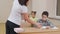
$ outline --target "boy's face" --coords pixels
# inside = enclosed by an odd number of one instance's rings
[[[31,14],[34,19],[36,15],[33,13]]]
[[[45,21],[46,21],[48,17],[46,15],[42,15],[42,20]]]

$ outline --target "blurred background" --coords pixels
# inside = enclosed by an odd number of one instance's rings
[[[60,24],[60,0],[31,0],[29,1],[30,3],[28,7],[29,9],[29,15],[31,11],[37,11],[37,15],[36,16],[37,18],[41,18],[41,15],[43,11],[48,11],[49,13],[49,18],[55,25],[59,26]],[[11,11],[12,5],[14,0],[0,0],[0,34],[5,34],[5,23]],[[27,23],[23,23],[24,28],[25,27],[28,27],[28,24]],[[27,24],[27,25],[26,26],[26,24]]]

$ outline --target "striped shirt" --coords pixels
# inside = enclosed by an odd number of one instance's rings
[[[48,20],[44,21],[41,19],[37,20],[37,22],[41,24],[43,26],[50,26],[52,28],[56,26],[52,23],[52,22]]]

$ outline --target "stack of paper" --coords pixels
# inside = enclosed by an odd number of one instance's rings
[[[24,32],[24,29],[22,28],[14,28],[14,30],[17,34],[18,33]]]

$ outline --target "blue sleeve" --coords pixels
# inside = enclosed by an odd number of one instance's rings
[[[48,21],[48,23],[49,23],[51,28],[56,27],[51,21]]]

